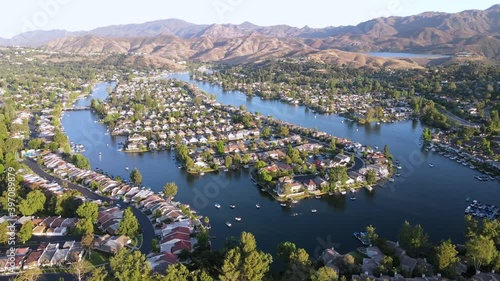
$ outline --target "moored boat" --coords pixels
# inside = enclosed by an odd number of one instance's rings
[[[232,225],[229,221],[225,223],[227,224],[226,225],[229,227],[233,226]]]
[[[215,206],[215,208],[220,209],[221,207],[221,205],[217,203],[213,206]]]
[[[235,217],[235,220],[239,222],[242,220],[241,217]]]

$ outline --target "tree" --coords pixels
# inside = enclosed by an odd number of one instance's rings
[[[91,247],[92,248],[94,240],[94,237],[93,233],[86,233],[82,238],[81,243],[82,247],[87,250],[90,251]]]
[[[18,238],[22,244],[29,240],[32,236],[32,231],[34,227],[34,223],[30,220],[25,223],[22,226],[20,230],[17,234]]]
[[[191,274],[192,281],[214,281],[214,279],[209,275],[208,275],[206,271],[202,270],[196,270]]]
[[[240,237],[240,241],[238,246],[228,251],[225,257],[222,268],[221,273],[219,277],[221,281],[234,281],[239,280],[258,281],[262,280],[265,275],[269,270],[269,266],[272,261],[272,256],[257,250],[255,238],[251,233],[243,232]]]
[[[479,227],[478,223],[476,219],[470,215],[466,215],[465,218],[465,219],[466,237],[470,239],[474,237],[478,234],[479,234]]]
[[[164,195],[169,197],[169,199],[171,199],[176,195],[178,191],[178,187],[175,182],[172,182],[168,183],[164,186],[163,191]]]
[[[285,263],[289,263],[291,255],[291,254],[297,250],[297,248],[295,244],[291,242],[287,241],[286,242],[282,242],[278,244],[277,249],[277,257]]]
[[[8,232],[9,232],[8,225],[9,227],[9,223],[6,221],[2,222],[4,223],[0,223],[0,244],[4,244],[8,242],[10,236]]]
[[[391,154],[390,155],[389,146],[387,145],[384,146],[384,150],[383,152],[385,157],[390,160],[393,158]]]
[[[89,262],[84,259],[82,259],[78,261],[73,263],[70,268],[70,272],[74,275],[77,280],[79,281],[83,280],[84,276],[88,273],[90,272],[92,266]]]
[[[215,145],[217,153],[220,154],[224,154],[225,152],[225,145],[223,141],[217,141]]]
[[[482,265],[488,265],[493,262],[493,260],[497,255],[497,251],[494,242],[490,239],[482,235],[479,235],[468,240],[465,245],[466,249],[466,256],[470,263],[474,265],[476,270],[480,269]]]
[[[44,209],[44,205],[46,200],[46,198],[43,192],[39,190],[34,190],[30,192],[29,192],[26,198],[26,199],[20,201],[19,208],[20,212],[25,216],[30,216],[34,214],[39,211],[41,211]]]
[[[90,275],[87,279],[87,281],[105,281],[108,275],[108,273],[103,265],[99,267],[95,267],[91,272]]]
[[[122,235],[124,235],[131,238],[135,237],[138,234],[139,230],[139,224],[137,219],[133,213],[131,208],[129,206],[124,212],[123,218],[119,225],[117,232],[117,234]]]
[[[399,241],[403,247],[407,250],[410,256],[414,256],[425,247],[427,247],[428,243],[428,235],[424,231],[421,225],[417,225],[413,228],[408,221],[405,221],[400,231],[399,236]]]
[[[178,264],[171,265],[167,267],[166,274],[164,278],[161,280],[168,281],[187,281],[190,274],[189,270],[186,267],[186,266],[181,263],[176,263]]]
[[[76,225],[75,228],[76,233],[80,234],[81,235],[85,235],[92,234],[94,231],[94,226],[91,220],[89,219],[80,219]]]
[[[442,271],[442,272],[451,273],[460,260],[457,256],[458,252],[453,244],[451,240],[441,241],[441,244],[437,247],[436,252],[436,257],[438,269]]]
[[[16,281],[34,281],[38,280],[42,277],[43,273],[41,269],[39,267],[35,267],[35,268],[28,269],[24,271],[13,280]]]
[[[300,248],[291,253],[290,257],[290,261],[284,274],[284,279],[294,281],[306,280],[310,275],[312,268],[308,253],[304,249]]]
[[[369,241],[371,241],[371,243],[373,243],[379,239],[379,235],[376,232],[376,228],[374,226],[370,225],[366,227],[366,230]]]
[[[81,169],[89,169],[91,168],[90,161],[82,155],[80,154],[74,154],[71,159],[71,162],[77,167]]]
[[[126,248],[122,248],[115,256],[110,259],[110,264],[111,270],[116,279],[120,281],[135,281],[150,280],[151,269],[150,264],[146,261],[146,257],[138,251],[130,251]]]
[[[369,169],[366,175],[366,180],[369,185],[372,185],[376,183],[377,177],[377,172],[373,169]]]
[[[319,270],[312,271],[312,272],[310,277],[311,281],[336,281],[338,280],[338,276],[337,272],[333,269],[325,266],[318,269]]]
[[[139,186],[142,182],[142,176],[140,172],[137,168],[133,168],[135,169],[131,171],[130,176],[131,183],[136,186]]]
[[[336,143],[336,139],[334,138],[333,137],[330,141],[330,148],[333,153],[335,151],[337,147]]]
[[[232,160],[233,160],[231,156],[230,157],[229,155],[225,157],[225,166],[226,168],[230,168],[232,164]]]
[[[92,202],[85,202],[79,206],[76,211],[77,216],[80,218],[84,219],[88,219],[93,223],[97,221],[98,215],[98,206],[96,203]]]

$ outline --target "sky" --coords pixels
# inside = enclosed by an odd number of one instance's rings
[[[37,30],[63,29],[71,31],[86,30],[109,25],[120,24],[139,23],[161,19],[176,18],[197,24],[230,23],[238,24],[246,21],[263,26],[285,24],[298,27],[324,27],[329,26],[352,25],[377,17],[398,16],[407,16],[429,11],[435,11],[452,13],[470,9],[485,9],[500,3],[500,0],[351,0],[346,1],[328,0],[186,0],[142,0],[138,1],[122,0],[23,0],[19,1],[4,1],[0,10],[0,37],[8,38],[23,32]]]

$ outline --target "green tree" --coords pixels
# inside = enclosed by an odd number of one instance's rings
[[[190,274],[189,270],[186,267],[186,266],[180,263],[176,263],[178,264],[171,265],[167,268],[165,277],[161,280],[166,281],[187,281]]]
[[[465,218],[465,220],[466,236],[470,239],[474,237],[479,234],[480,234],[479,231],[480,229],[478,223],[476,219],[470,215],[466,215]]]
[[[335,138],[331,138],[330,143],[330,148],[333,153],[336,149],[337,149],[336,140]]]
[[[338,276],[337,272],[333,269],[329,267],[323,266],[325,267],[322,267],[317,270],[312,271],[311,275],[310,277],[311,281],[336,281],[338,280]]]
[[[217,153],[222,155],[223,154],[225,153],[225,145],[223,141],[217,141],[215,145]]]
[[[13,279],[15,281],[32,281],[41,280],[43,274],[42,270],[38,267],[33,268],[29,269],[28,269],[24,271]]]
[[[482,235],[479,235],[468,240],[465,245],[466,249],[466,256],[470,263],[475,266],[476,270],[480,269],[482,265],[489,265],[495,260],[493,260],[497,255],[497,251],[494,242],[489,238]]]
[[[176,195],[178,191],[178,187],[175,182],[171,182],[169,183],[168,183],[164,186],[163,191],[164,195],[168,197],[170,200]]]
[[[18,238],[21,243],[24,243],[30,239],[31,239],[32,235],[32,231],[34,227],[34,225],[32,221],[30,220],[23,224],[21,228],[17,234]]]
[[[108,273],[103,265],[99,267],[95,267],[90,273],[90,275],[87,279],[87,281],[104,281],[107,279]]]
[[[374,226],[370,225],[366,227],[366,231],[368,235],[368,239],[373,243],[379,239],[379,235],[376,232],[376,228]]]
[[[10,237],[8,231],[9,233],[8,227],[9,223],[6,221],[2,222],[4,223],[0,223],[0,244],[5,244],[8,242],[9,238]]]
[[[131,208],[129,206],[124,212],[123,218],[119,225],[117,232],[117,234],[122,235],[124,235],[131,238],[135,237],[138,234],[139,230],[139,224],[137,219],[133,213]]]
[[[130,176],[130,180],[133,185],[138,186],[142,183],[142,176],[140,172],[137,168],[135,168],[131,171]]]
[[[111,270],[116,279],[120,281],[137,281],[150,280],[151,274],[151,268],[148,262],[146,262],[146,257],[138,251],[130,251],[126,248],[122,248],[115,256],[110,259],[110,264]]]
[[[70,271],[75,278],[79,281],[84,280],[85,275],[90,272],[92,266],[87,260],[83,259],[80,260],[71,264]]]
[[[19,205],[19,211],[25,216],[30,216],[36,213],[36,212],[44,210],[44,206],[46,199],[46,198],[43,192],[39,190],[34,190],[30,192],[27,195],[26,199],[22,200],[21,201]]]
[[[76,225],[75,228],[76,233],[80,234],[81,235],[85,235],[92,234],[94,231],[94,226],[91,220],[89,219],[80,219]]]
[[[453,244],[451,240],[441,241],[441,244],[437,247],[436,252],[436,258],[438,269],[444,273],[448,274],[453,272],[456,266],[460,260],[458,257],[458,252]]]
[[[428,235],[424,231],[421,225],[417,225],[414,227],[407,221],[405,221],[400,231],[399,236],[399,241],[402,247],[406,249],[411,256],[415,256],[423,249],[428,246]]]
[[[221,281],[243,280],[248,281],[257,281],[262,280],[265,275],[269,270],[269,266],[272,261],[272,256],[257,250],[255,238],[251,233],[243,232],[241,235],[239,245],[235,248],[231,249],[226,255],[223,264],[221,273],[219,277]]]
[[[369,185],[372,185],[376,183],[377,177],[377,172],[373,169],[369,169],[366,175],[366,180]]]
[[[87,158],[80,154],[74,154],[71,158],[71,162],[77,167],[81,169],[90,169],[91,167],[90,162]]]
[[[96,203],[92,202],[85,202],[79,206],[76,211],[77,216],[80,218],[84,219],[88,219],[93,223],[97,222],[98,214],[98,206]]]
[[[290,257],[290,261],[284,274],[284,280],[296,281],[307,280],[310,275],[312,268],[312,264],[307,253],[304,249],[300,248],[291,253]]]
[[[229,156],[229,155],[225,157],[225,166],[226,168],[230,168],[232,164],[233,161],[231,160],[233,160],[231,156]]]
[[[285,263],[289,263],[290,261],[291,254],[297,250],[297,248],[295,244],[291,242],[287,241],[286,242],[282,242],[278,244],[277,249],[277,255],[279,259]]]

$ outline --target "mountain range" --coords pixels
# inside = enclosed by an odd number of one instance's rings
[[[71,32],[63,30],[35,31],[20,34],[10,39],[0,39],[0,45],[17,45],[43,48],[54,51],[84,53],[120,53],[125,54],[136,53],[173,60],[215,61],[231,63],[253,62],[272,57],[309,57],[339,63],[382,65],[402,64],[402,67],[411,67],[415,62],[370,57],[359,53],[382,51],[418,53],[451,54],[464,51],[471,52],[486,58],[497,59],[500,53],[500,4],[485,10],[470,10],[452,14],[447,13],[427,12],[415,16],[379,18],[364,22],[354,26],[315,28],[306,27],[300,28],[283,25],[262,27],[248,22],[240,24],[224,24],[198,25],[175,19],[160,20],[140,24],[114,25],[86,31]]]

